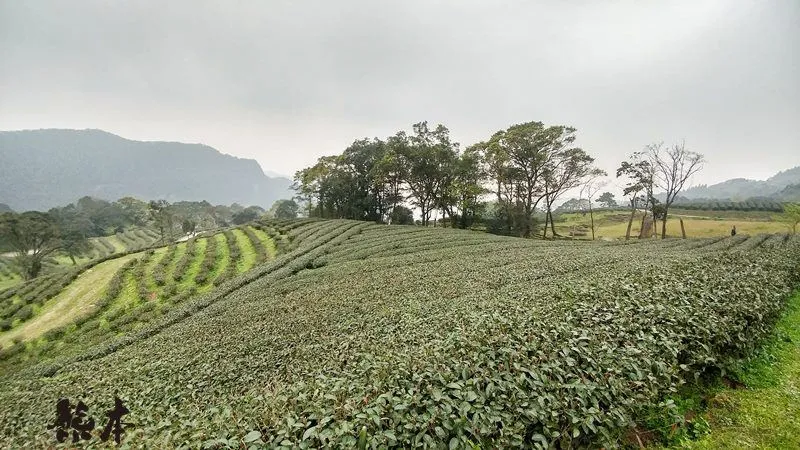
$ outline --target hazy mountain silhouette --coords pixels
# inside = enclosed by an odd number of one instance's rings
[[[755,197],[766,197],[778,200],[796,200],[796,194],[798,189],[796,185],[800,185],[800,166],[780,172],[766,180],[754,180],[738,178],[711,185],[702,185],[687,189],[680,194],[681,197],[692,200],[699,199],[713,199],[739,201]]]
[[[85,195],[111,200],[132,196],[143,200],[164,199],[169,201],[190,200],[206,200],[214,204],[226,204],[258,205],[268,209],[276,199],[291,197],[289,178],[268,178],[256,161],[223,154],[206,145],[171,142],[145,142],[129,140],[100,130],[76,130],[47,129],[0,132],[0,201],[18,211],[34,209],[43,210],[72,202]]]

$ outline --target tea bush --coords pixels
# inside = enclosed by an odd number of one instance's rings
[[[190,238],[187,242],[185,252],[182,258],[178,262],[174,272],[173,273],[173,279],[176,283],[182,281],[191,262],[195,255],[196,245],[196,238]]]
[[[54,442],[42,425],[51,422],[52,406],[59,397],[80,398],[99,412],[110,408],[114,392],[124,399],[135,427],[126,432],[125,443],[133,447],[244,448],[353,448],[361,437],[367,447],[532,448],[612,448],[627,445],[625,435],[652,409],[673,411],[670,399],[686,380],[724,372],[753,352],[781,314],[787,296],[800,280],[797,238],[739,236],[717,240],[646,240],[624,243],[588,243],[531,241],[451,230],[372,225],[360,222],[306,220],[264,224],[294,237],[289,251],[198,295],[176,294],[176,302],[105,316],[111,331],[100,324],[63,335],[58,356],[45,352],[37,359],[23,359],[26,349],[12,349],[0,375],[0,447],[48,447]]]

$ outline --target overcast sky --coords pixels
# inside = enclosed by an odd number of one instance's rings
[[[76,1],[0,0],[0,129],[61,128],[99,128],[131,139],[202,142],[229,154],[257,159],[265,170],[290,175],[322,155],[339,153],[357,137],[388,136],[421,120],[447,125],[456,141],[468,145],[512,124],[534,120],[577,127],[580,145],[596,157],[600,166],[611,173],[625,155],[655,141],[677,142],[685,138],[688,148],[706,154],[709,163],[694,183],[715,182],[734,177],[764,178],[800,163],[800,0],[572,1],[238,1]]]

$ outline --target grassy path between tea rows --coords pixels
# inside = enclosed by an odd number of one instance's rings
[[[679,447],[692,449],[800,449],[800,291],[790,301],[786,313],[779,323],[773,339],[767,343],[758,356],[745,367],[739,377],[746,387],[739,389],[724,389],[716,394],[704,416],[710,427],[710,433],[697,441],[684,443]]]
[[[141,253],[136,253],[107,261],[85,271],[78,278],[44,306],[40,314],[33,319],[11,330],[0,335],[0,345],[5,346],[9,345],[13,339],[29,340],[37,337],[49,330],[70,323],[80,316],[90,313],[95,304],[86,300],[99,299],[108,282],[118,269],[131,259],[139,257]]]

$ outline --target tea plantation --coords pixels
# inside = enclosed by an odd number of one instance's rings
[[[120,332],[128,332],[163,314],[175,305],[192,296],[208,291],[225,280],[248,270],[274,256],[275,252],[287,245],[276,229],[260,225],[259,229],[248,226],[193,238],[184,243],[141,251],[148,241],[132,242],[129,247],[110,252],[85,264],[47,274],[25,283],[0,291],[0,333],[0,343],[4,348],[0,353],[1,359],[41,359],[56,346],[80,337],[81,342],[102,342]],[[41,325],[40,317],[70,298],[86,284],[98,282],[91,272],[104,270],[107,266],[113,266],[116,273],[108,274],[104,289],[83,301],[85,308],[73,308],[71,320],[51,320]],[[19,342],[26,338],[38,338],[43,334],[43,338]],[[124,258],[124,265],[117,264]],[[77,295],[86,296],[84,291]]]
[[[91,264],[99,259],[104,261],[116,255],[138,251],[155,245],[161,239],[157,232],[148,228],[131,228],[126,231],[109,236],[88,238],[88,248],[75,256],[75,264],[66,254],[58,253],[43,260],[43,274],[47,275],[59,272],[72,272],[76,269],[75,265]],[[12,256],[8,254],[0,256],[0,290],[15,286],[23,281],[14,265]]]
[[[368,447],[520,447],[543,448],[615,447],[629,444],[630,431],[654,412],[670,414],[670,398],[686,380],[713,375],[737,366],[772,329],[800,278],[800,240],[782,234],[694,240],[635,240],[617,243],[521,240],[457,230],[377,225],[343,220],[267,222],[137,254],[120,268],[91,310],[71,324],[2,350],[0,365],[0,447],[55,446],[52,424],[58,398],[82,400],[99,423],[118,395],[130,411],[122,443],[146,448],[356,447],[360,435]],[[0,291],[3,311],[31,298],[65,285],[66,275],[33,288],[22,284],[11,293]],[[25,324],[15,318],[10,331]]]

